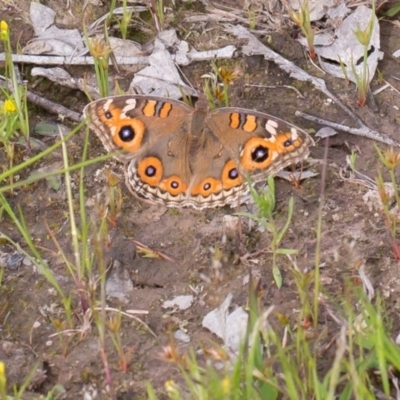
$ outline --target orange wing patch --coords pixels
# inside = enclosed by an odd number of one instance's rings
[[[281,133],[268,139],[266,139],[259,137],[254,137],[247,141],[242,151],[241,160],[241,164],[246,171],[253,171],[259,169],[267,169],[271,164],[279,155],[293,152],[302,145],[303,141],[299,136],[294,140],[292,139],[293,135],[289,132],[285,133]]]
[[[181,179],[177,176],[171,176],[165,179],[164,179],[160,182],[159,187],[162,191],[170,193],[173,196],[177,196],[177,195],[185,193],[187,189],[187,187]]]
[[[201,183],[195,186],[192,190],[191,194],[194,196],[200,195],[204,197],[207,197],[214,193],[218,193],[221,192],[222,188],[222,182],[216,179],[210,177],[205,179],[201,182]]]
[[[158,186],[161,180],[163,174],[163,170],[162,163],[158,158],[154,157],[148,157],[140,161],[137,167],[137,172],[142,182],[154,187]]]
[[[119,148],[129,152],[133,152],[140,148],[142,143],[145,131],[145,125],[141,120],[134,118],[122,117],[121,109],[110,104],[108,109],[100,108],[98,112],[98,116],[102,123],[104,123],[110,130],[114,144]]]
[[[257,117],[256,117],[252,115],[247,115],[246,118],[245,122],[243,125],[243,130],[247,132],[253,132],[256,130],[257,126]]]
[[[222,172],[222,183],[224,190],[228,190],[232,188],[233,187],[238,186],[242,184],[243,180],[242,176],[240,175],[236,165],[232,160],[229,160],[225,165]]]
[[[151,117],[157,116],[161,118],[165,118],[168,117],[173,107],[174,106],[170,103],[166,102],[161,102],[153,100],[147,100],[145,105],[142,110],[143,115]]]

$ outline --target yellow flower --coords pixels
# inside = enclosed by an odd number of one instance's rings
[[[2,20],[0,23],[0,36],[1,40],[5,41],[8,40],[9,36],[9,31],[8,24],[4,21]]]
[[[3,107],[3,111],[5,114],[9,114],[14,113],[17,109],[15,104],[13,100],[8,99],[4,101]]]
[[[171,400],[180,400],[181,398],[179,387],[173,380],[170,380],[165,382],[165,388],[167,392],[168,396]]]
[[[231,382],[229,377],[226,377],[222,379],[221,384],[223,395],[226,396],[230,395],[231,391]]]
[[[397,168],[400,164],[400,152],[396,152],[393,148],[391,148],[387,150],[382,152],[382,161],[388,170],[392,171]]]
[[[93,38],[95,39],[91,39],[89,45],[89,49],[91,54],[94,58],[99,59],[108,57],[111,51],[111,49],[109,45],[103,40],[99,38]]]
[[[357,28],[354,32],[355,35],[361,45],[365,46],[369,46],[369,44],[371,40],[374,26],[374,16],[371,16],[371,17],[365,29],[364,30],[358,25],[357,24]]]
[[[5,366],[4,362],[0,362],[0,398],[5,399],[6,397],[6,390],[7,380],[6,375]]]
[[[0,30],[3,32],[8,32],[8,24],[4,21],[2,20],[0,23]]]
[[[221,67],[218,69],[218,73],[219,77],[223,83],[229,85],[233,84],[236,79],[240,76],[240,70],[237,68],[233,69],[228,67]]]

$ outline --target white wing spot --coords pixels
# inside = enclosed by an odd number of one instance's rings
[[[292,140],[297,140],[299,136],[298,133],[298,132],[296,128],[292,127],[290,130],[292,135]]]
[[[276,129],[278,128],[279,124],[277,121],[269,119],[268,121],[267,119],[266,125],[268,125]]]
[[[121,118],[128,118],[126,115],[126,113],[136,108],[137,104],[137,101],[134,99],[130,99],[126,101],[126,104],[124,108],[122,109]]]
[[[114,99],[110,99],[108,100],[104,103],[103,108],[104,111],[108,111],[111,104],[112,104],[113,100]]]
[[[268,119],[265,125],[265,129],[273,136],[276,136],[277,134],[277,129],[279,125],[278,122],[274,121],[275,120]]]

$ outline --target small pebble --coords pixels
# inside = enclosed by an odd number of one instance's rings
[[[174,333],[174,338],[185,343],[189,343],[190,341],[191,340],[189,335],[188,335],[180,329]]]

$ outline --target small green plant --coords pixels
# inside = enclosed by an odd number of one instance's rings
[[[95,73],[99,90],[101,97],[107,97],[109,94],[109,73],[108,75],[109,67],[109,62],[111,50],[111,47],[107,44],[105,40],[98,38],[94,38],[92,39],[88,39],[88,46],[90,53],[94,59]]]
[[[164,8],[164,0],[152,0],[152,7],[155,11],[155,21],[156,27],[158,31],[162,30],[162,28],[164,24],[165,17]]]
[[[106,26],[110,26],[111,23],[113,19],[115,8],[116,8],[117,0],[110,0],[108,8],[108,17],[106,21]]]
[[[388,17],[393,17],[400,12],[400,3],[396,3],[395,5],[388,9],[385,13],[385,15],[390,16]]]
[[[365,106],[369,89],[370,82],[370,78],[368,64],[368,53],[369,47],[371,40],[374,27],[375,17],[375,0],[372,3],[372,8],[371,17],[369,21],[364,30],[358,25],[354,33],[357,39],[363,47],[364,54],[363,55],[363,59],[362,68],[360,73],[357,72],[353,60],[351,66],[354,77],[356,81],[357,88],[358,94],[358,105],[361,107]]]
[[[255,29],[257,25],[257,19],[258,13],[259,11],[250,5],[249,5],[246,10],[247,12],[249,23],[249,28],[251,29]]]
[[[26,91],[26,87],[18,82],[17,76],[12,59],[12,53],[10,41],[10,34],[8,24],[4,21],[0,21],[0,38],[3,43],[5,55],[5,67],[8,87],[11,88],[12,96],[5,91],[2,92],[9,95],[6,96],[8,100],[13,100],[13,102],[19,117],[19,128],[27,140],[29,136],[29,123],[27,110]],[[10,107],[14,108],[11,104]]]
[[[127,372],[128,371],[133,352],[135,348],[134,346],[130,346],[127,351],[124,348],[121,333],[122,312],[117,312],[110,316],[106,323],[107,329],[108,327],[108,332],[112,340],[114,347],[118,354],[119,359],[118,361],[118,365],[121,371]]]
[[[0,39],[3,44],[5,55],[5,63],[6,89],[0,89],[4,101],[0,101],[0,146],[4,146],[9,164],[8,169],[11,170],[14,163],[14,157],[15,143],[21,133],[28,142],[29,135],[29,123],[27,110],[26,91],[26,87],[18,82],[17,76],[12,59],[12,53],[10,41],[10,33],[8,25],[5,21],[0,21]],[[13,175],[11,174],[8,179],[12,185],[13,180]]]
[[[352,169],[353,173],[356,169],[356,167],[355,166],[358,155],[357,152],[353,151],[352,151],[349,157],[351,171]]]
[[[398,218],[392,209],[392,198],[394,197],[397,207],[400,208],[400,196],[396,176],[396,170],[400,165],[400,153],[395,151],[393,148],[383,151],[376,146],[379,158],[384,167],[388,170],[390,178],[391,187],[390,189],[384,181],[380,170],[378,170],[378,175],[376,179],[378,193],[382,204],[385,221],[385,224],[389,232],[391,245],[393,253],[396,259],[400,261],[400,248],[398,234],[399,236],[398,227]],[[393,193],[393,196],[389,193]]]
[[[377,80],[379,84],[381,84],[385,83],[385,79],[383,74],[383,70],[382,72],[378,67],[376,71],[377,73]]]
[[[121,33],[123,39],[127,39],[127,34],[129,25],[131,21],[134,11],[133,7],[127,7],[127,0],[123,0],[123,10],[122,17],[121,19],[117,21],[120,29]]]
[[[70,342],[69,337],[68,337],[63,333],[67,330],[68,326],[68,322],[65,320],[57,318],[51,318],[51,321],[52,325],[56,331],[59,342],[63,357],[67,357]]]
[[[203,91],[209,104],[211,108],[215,108],[222,103],[225,107],[229,107],[229,93],[228,89],[238,77],[238,71],[234,69],[225,66],[221,67],[217,67],[215,63],[212,64],[213,72],[205,74],[201,77],[205,79],[205,83],[203,85]]]
[[[288,10],[290,17],[297,26],[299,27],[306,38],[307,41],[309,54],[312,60],[316,59],[316,56],[314,44],[314,29],[311,24],[310,15],[309,5],[308,0],[299,0],[299,9],[300,10],[296,11],[285,1],[286,6]]]
[[[119,179],[116,175],[111,172],[107,171],[106,174],[109,191],[108,202],[107,207],[108,205],[108,210],[104,210],[106,213],[108,221],[111,227],[116,227],[118,219],[120,215],[122,207],[123,196],[122,195],[120,183]]]
[[[293,255],[297,253],[297,251],[293,249],[281,248],[280,245],[290,225],[293,214],[293,198],[291,197],[288,204],[288,214],[285,225],[280,230],[277,226],[274,219],[275,197],[275,185],[273,176],[268,176],[268,191],[260,194],[257,192],[249,182],[251,194],[258,208],[258,216],[248,213],[238,213],[238,215],[245,216],[258,222],[268,232],[272,235],[270,246],[270,250],[272,254],[272,271],[276,285],[280,288],[282,285],[282,276],[278,264],[278,255]]]
[[[307,329],[311,327],[312,323],[318,316],[315,312],[319,313],[317,308],[316,312],[313,308],[314,301],[313,296],[314,290],[316,291],[320,289],[315,287],[315,270],[309,271],[302,271],[298,269],[294,262],[291,271],[292,276],[297,289],[297,293],[299,298],[300,312],[297,321],[299,328],[303,328]],[[280,322],[284,322],[284,318],[280,318]]]

